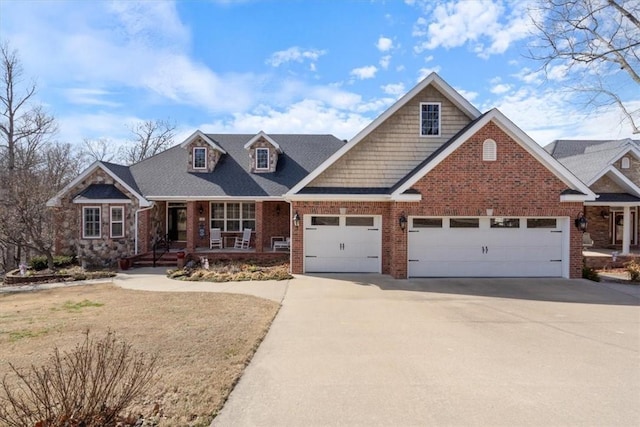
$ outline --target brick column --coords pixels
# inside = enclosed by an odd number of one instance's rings
[[[187,201],[187,220],[186,229],[187,239],[186,248],[188,252],[195,252],[196,245],[197,241],[197,221],[196,202],[194,201]]]
[[[393,203],[390,213],[389,224],[392,244],[391,249],[391,273],[390,271],[391,276],[397,279],[406,279],[408,275],[407,267],[408,255],[407,251],[408,233],[409,225],[407,222],[405,230],[400,229],[399,219],[402,212],[407,218],[409,214],[405,207],[397,203]]]
[[[263,237],[264,239],[264,204],[261,200],[255,203],[255,218],[256,222],[255,239],[255,244],[256,252],[263,252],[264,244]]]
[[[150,236],[150,222],[151,210],[147,209],[138,213],[138,253],[145,253],[150,250],[149,246]]]

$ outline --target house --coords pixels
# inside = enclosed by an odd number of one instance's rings
[[[595,200],[594,192],[495,108],[482,114],[434,72],[428,76],[287,193],[294,215],[292,234],[291,265],[293,273],[332,272],[365,272],[389,274],[396,278],[431,276],[544,276],[575,278],[581,276],[582,233],[573,222],[583,214],[583,202]]]
[[[638,247],[640,238],[639,230],[640,186],[640,140],[624,139],[611,141],[601,140],[556,140],[544,148],[589,187],[598,197],[592,201],[586,201],[584,211],[587,222],[587,230],[596,248],[618,249],[621,254],[628,254],[632,247]]]
[[[118,258],[151,251],[153,243],[162,239],[171,241],[172,248],[182,248],[188,252],[209,249],[210,229],[221,228],[225,248],[231,246],[244,229],[252,229],[251,246],[254,251],[261,252],[270,247],[272,236],[290,237],[289,204],[282,198],[285,193],[345,143],[332,135],[256,134],[208,134],[196,131],[182,143],[129,167],[107,162],[95,162],[47,203],[53,210],[57,227],[55,251],[75,253],[84,264],[92,266],[114,265]]]
[[[207,247],[209,228],[220,228],[232,238],[245,228],[253,229],[252,247],[259,251],[269,247],[273,236],[289,236],[292,273],[355,272],[388,274],[396,278],[444,276],[520,276],[581,277],[582,231],[573,225],[583,214],[584,203],[597,199],[593,191],[495,108],[483,114],[434,72],[424,79],[346,144],[329,135],[214,135],[196,132],[181,144],[131,167],[102,162],[94,164],[48,203],[55,209],[60,224],[59,247],[74,248],[83,259],[114,261],[120,254],[148,252],[155,238],[166,235],[190,252]]]

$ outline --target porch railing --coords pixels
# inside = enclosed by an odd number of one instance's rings
[[[168,234],[157,238],[152,248],[153,250],[153,267],[156,267],[156,263],[165,253],[169,252],[171,246],[171,242]]]

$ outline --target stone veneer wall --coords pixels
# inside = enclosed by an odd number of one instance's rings
[[[118,258],[133,255],[135,248],[134,224],[136,211],[139,207],[138,199],[101,169],[97,169],[78,184],[61,200],[61,206],[54,208],[57,221],[55,225],[56,235],[56,253],[75,254],[83,266],[91,268],[113,267],[117,264]],[[114,184],[121,192],[129,197],[132,202],[131,204],[99,204],[95,203],[73,204],[73,198],[91,184]],[[101,208],[101,238],[82,239],[82,206],[97,206]],[[110,206],[124,206],[124,237],[111,239],[110,234]]]
[[[278,160],[278,153],[275,147],[274,147],[267,141],[263,138],[261,138],[253,144],[250,148],[249,153],[250,169],[252,173],[266,173],[275,172]],[[269,162],[269,170],[264,170],[262,169],[258,170],[255,168],[256,164],[255,155],[256,157],[256,148],[268,148],[270,157]]]
[[[204,141],[199,138],[190,144],[185,148],[188,152],[188,163],[187,168],[189,172],[198,173],[209,173],[214,170],[216,165],[220,158],[221,154],[220,152]],[[193,169],[193,147],[202,147],[207,149],[207,169]]]

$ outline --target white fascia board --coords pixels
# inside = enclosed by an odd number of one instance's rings
[[[422,201],[422,194],[418,193],[416,194],[402,194],[395,196],[391,196],[391,200],[399,202],[418,202]]]
[[[581,192],[586,195],[587,200],[594,200],[596,196],[592,191],[565,167],[555,159],[539,145],[498,110],[493,108],[480,120],[467,130],[464,134],[460,135],[454,143],[450,145],[435,158],[415,174],[392,194],[393,197],[403,193],[410,188],[420,179],[446,158],[489,122],[492,121],[497,125],[515,141],[540,162],[557,177],[571,188]]]
[[[599,206],[620,207],[626,207],[624,206],[632,207],[636,207],[636,206],[640,207],[640,202],[606,202],[590,201],[586,201],[588,202],[584,202],[585,206]]]
[[[90,199],[83,197],[78,197],[73,200],[73,204],[130,204],[132,203],[130,199]]]
[[[223,149],[212,140],[209,137],[199,130],[197,130],[183,141],[180,145],[181,148],[185,148],[195,140],[199,138],[204,141],[214,149],[222,153],[223,154],[227,154],[225,150]]]
[[[429,85],[433,84],[442,94],[459,108],[473,119],[478,118],[482,113],[456,91],[436,73],[432,72],[411,90],[397,101],[383,113],[367,126],[340,149],[326,160],[290,190],[287,194],[295,194],[311,182],[346,153],[406,104],[410,101]]]
[[[260,138],[263,138],[276,149],[278,153],[282,153],[283,152],[281,148],[277,142],[269,136],[263,131],[261,129],[261,131],[248,141],[244,146],[245,149],[250,149],[253,144],[257,142]]]
[[[585,202],[593,199],[586,195],[572,194],[568,194],[566,195],[560,195],[560,202]]]
[[[334,195],[328,194],[287,194],[283,195],[287,201],[341,201],[365,202],[374,201],[372,202],[380,201],[390,201],[391,199],[390,195],[381,195],[343,194]]]
[[[151,206],[150,202],[132,188],[108,168],[99,161],[96,161],[86,169],[52,198],[46,202],[46,207],[56,207],[60,206],[62,197],[74,187],[97,169],[101,169],[121,185],[138,199],[141,207],[146,207]]]

